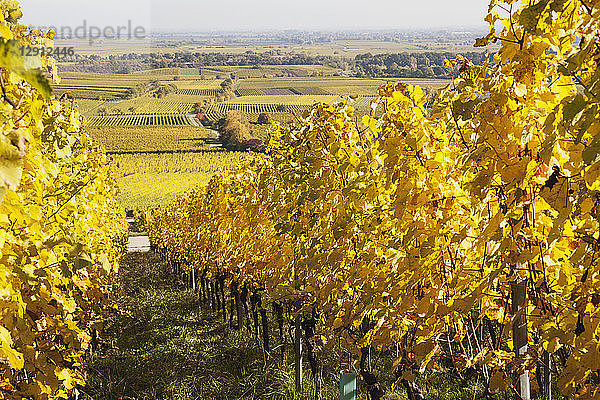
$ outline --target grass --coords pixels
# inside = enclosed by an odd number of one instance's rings
[[[174,281],[167,272],[166,265],[152,254],[127,254],[121,269],[117,289],[120,312],[115,314],[107,323],[101,338],[99,351],[93,356],[88,368],[88,384],[85,390],[87,399],[171,399],[175,400],[212,399],[299,399],[307,396],[293,395],[293,375],[290,366],[282,366],[275,360],[266,358],[255,340],[249,340],[247,335],[238,331],[232,331],[213,314],[201,311],[197,296]]]

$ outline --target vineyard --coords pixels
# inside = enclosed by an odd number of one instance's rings
[[[217,96],[220,92],[220,90],[216,89],[179,89],[177,93],[179,94],[193,96],[210,96],[208,97]]]
[[[259,89],[254,89],[248,88],[250,89],[239,89],[235,91],[236,95],[239,96],[258,96],[265,95],[264,91],[263,91]]]
[[[90,117],[87,122],[86,126],[90,128],[103,127],[114,127],[155,126],[164,126],[168,127],[193,125],[189,117],[185,115],[128,115],[124,116],[100,116]]]
[[[175,85],[179,89],[204,89],[219,90],[222,80],[216,79],[207,79],[202,76],[201,78],[190,76],[178,76],[178,80],[170,80],[160,81],[163,83],[167,83]]]
[[[108,115],[137,114],[191,114],[194,109],[194,104],[198,102],[206,101],[208,97],[203,97],[184,95],[170,94],[162,98],[158,98],[150,94],[146,94],[132,99],[116,102],[103,104],[104,113]],[[95,111],[99,114],[99,107]]]
[[[376,79],[367,79],[335,77],[317,78],[282,78],[260,79],[244,79],[240,84],[237,90],[242,96],[266,94],[266,91],[271,91],[277,89],[290,90],[292,93],[300,95],[337,95],[341,96],[354,95],[361,95],[372,96],[376,95],[380,86],[386,84],[386,80]],[[408,84],[418,85],[429,90],[436,90],[445,87],[450,81],[437,79],[403,79],[402,81]],[[253,94],[246,91],[253,91]]]
[[[155,68],[157,69],[153,69],[137,72],[134,74],[136,75],[177,75],[181,72],[179,68]]]
[[[67,93],[71,94],[79,99],[91,99],[114,100],[124,98],[136,90],[144,90],[151,81],[151,77],[139,74],[108,74],[90,73],[86,74],[64,73],[61,77],[60,83],[54,83],[53,88],[57,96]]]
[[[212,36],[154,33],[159,47],[105,59],[95,54],[68,62],[76,69],[91,61],[95,71],[118,71],[147,59],[160,68],[136,73],[58,73],[60,62],[46,56],[24,56],[24,47],[53,48],[55,35],[19,24],[22,14],[17,0],[0,0],[0,297],[0,400],[189,400],[193,399],[346,400],[600,400],[600,0],[489,0],[485,21],[489,29],[474,45],[487,51],[477,64],[458,54],[436,66],[453,80],[348,78],[379,70],[375,62],[360,70],[348,70],[349,58],[371,49],[368,37],[376,35],[387,48],[397,48],[399,37],[421,52],[444,43],[418,43],[421,32],[312,32],[284,30],[273,43],[265,34],[219,32]],[[320,65],[284,65],[293,52],[294,62],[320,62],[324,58],[306,57],[323,41],[333,55]],[[214,52],[229,65],[204,67],[190,51]],[[459,48],[468,33],[444,31]],[[260,60],[278,65],[235,64],[237,60]],[[100,40],[89,52],[107,53]],[[417,72],[417,65],[403,66],[389,69]],[[216,48],[236,48],[226,59]]]
[[[275,116],[282,114],[288,115],[284,119],[287,121],[292,119],[294,114],[298,116],[311,107],[307,105],[275,104],[268,104],[250,103],[246,104],[242,103],[217,103],[208,107],[205,113],[205,117],[210,121],[216,121],[225,116],[230,110],[241,110],[250,120],[256,120],[261,113],[269,113]]]
[[[274,88],[270,89],[263,89],[261,90],[262,94],[271,96],[292,95],[297,94],[296,92],[291,89],[287,88]]]
[[[273,122],[289,123],[297,120],[306,110],[310,109],[311,105],[320,101],[325,102],[342,101],[343,98],[329,95],[325,96],[316,95],[310,96],[295,95],[263,96],[256,96],[252,97],[248,96],[243,97],[226,102],[213,104],[208,107],[205,113],[206,119],[210,121],[216,121],[224,117],[230,110],[238,110],[243,112],[249,121],[256,121],[261,113],[269,113]],[[374,96],[360,96],[355,100],[353,100],[353,106],[360,116],[371,113],[373,111],[371,107],[372,101],[377,98]],[[268,100],[274,103],[262,103],[258,100]],[[377,106],[378,114],[382,107]]]
[[[296,94],[303,95],[330,95],[333,94],[319,87],[298,87],[292,89]]]
[[[114,126],[110,127],[105,126],[96,128],[87,128],[91,137],[92,137],[105,147],[106,151],[111,152],[152,152],[197,151],[206,149],[205,142],[210,135],[210,131],[201,127],[189,126],[166,127],[148,126],[134,127]]]
[[[246,153],[213,151],[211,152],[143,154],[114,154],[110,156],[110,164],[111,172],[122,192],[119,197],[119,203],[123,208],[144,210],[153,208],[167,204],[176,197],[192,189],[197,186],[206,184],[214,174],[237,168],[243,161]]]
[[[259,66],[261,67],[247,66],[223,66],[203,68],[203,74],[215,74],[224,77],[233,72],[238,77],[244,79],[260,78],[291,77],[307,77],[313,75],[330,76],[338,72],[336,68],[320,65],[295,65],[267,66]]]
[[[180,68],[178,72],[179,75],[196,76],[200,75],[200,70],[196,68]]]
[[[130,110],[127,110],[134,114],[189,114],[193,113],[194,105],[190,103],[185,103],[176,101],[168,100],[163,101],[159,100],[157,101],[149,101],[144,104]]]
[[[475,45],[502,44],[493,61],[478,66],[461,57],[445,62],[456,78],[432,100],[421,87],[393,82],[379,88],[376,103],[384,109],[379,119],[365,115],[357,125],[350,102],[314,105],[298,126],[276,126],[265,152],[249,157],[239,169],[219,174],[203,188],[197,188],[148,216],[152,245],[176,274],[187,280],[205,306],[220,314],[224,323],[261,342],[266,355],[281,350],[283,364],[287,344],[293,349],[296,393],[302,393],[304,356],[310,369],[312,395],[319,400],[323,394],[324,349],[338,345],[347,350],[333,357],[339,370],[359,373],[369,400],[380,400],[390,388],[403,387],[409,400],[423,399],[431,394],[426,385],[432,373],[466,382],[474,378],[472,398],[556,398],[556,388],[568,399],[600,399],[600,265],[599,261],[600,199],[600,79],[598,37],[600,30],[600,1],[551,1],[527,2],[517,8],[492,1],[486,18],[491,31]],[[370,360],[375,353],[392,355],[392,380],[382,381]],[[276,348],[271,347],[270,308],[275,322]],[[246,103],[238,105],[245,112],[259,111]]]

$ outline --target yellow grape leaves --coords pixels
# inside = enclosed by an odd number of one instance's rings
[[[23,45],[19,40],[4,40],[0,39],[0,66],[17,75],[39,91],[39,92],[46,100],[50,100],[51,90],[49,82],[43,74],[41,60],[37,57],[26,57],[21,54],[21,49]]]
[[[6,190],[17,190],[21,179],[23,166],[23,159],[25,155],[26,148],[30,138],[28,131],[22,128],[17,130],[12,130],[3,134],[0,138],[0,201],[4,196]]]
[[[83,384],[83,351],[88,345],[94,321],[103,318],[110,306],[109,298],[110,286],[124,248],[127,227],[122,210],[116,204],[117,189],[108,172],[105,154],[82,132],[78,111],[63,107],[58,100],[52,99],[49,85],[41,70],[53,60],[21,56],[21,46],[49,42],[48,34],[36,31],[23,36],[27,30],[16,22],[21,15],[17,1],[0,1],[0,72],[4,89],[0,101],[2,130],[0,137],[0,292],[0,397],[8,399],[36,398],[50,400],[69,397],[77,384]]]
[[[24,364],[23,355],[18,352],[13,348],[14,344],[11,336],[9,331],[4,327],[0,325],[0,358],[7,358],[12,368],[19,369],[23,368]]]
[[[153,244],[175,260],[192,260],[205,276],[223,276],[235,283],[264,288],[266,300],[290,300],[302,305],[301,310],[318,310],[326,322],[322,329],[329,342],[337,337],[352,355],[367,347],[404,349],[395,368],[413,362],[421,368],[436,368],[436,355],[443,351],[457,370],[473,366],[495,392],[509,388],[514,372],[535,364],[544,352],[564,351],[559,386],[565,394],[587,399],[595,388],[588,378],[598,357],[600,308],[599,211],[600,186],[598,98],[591,89],[600,87],[595,40],[600,24],[597,4],[582,6],[578,2],[546,0],[527,3],[491,1],[486,19],[491,33],[476,44],[499,43],[500,49],[493,61],[477,66],[461,57],[444,63],[456,75],[451,85],[437,92],[430,109],[424,107],[428,99],[419,88],[398,83],[382,86],[373,105],[385,105],[380,117],[364,116],[358,128],[350,102],[312,107],[296,127],[274,127],[267,152],[250,158],[237,170],[215,176],[206,187],[195,190],[148,216],[148,226]],[[544,340],[533,344],[525,357],[517,357],[512,350],[511,284],[519,277],[528,278],[528,330]],[[471,338],[481,336],[480,349],[474,350]],[[486,343],[495,340],[493,351]]]

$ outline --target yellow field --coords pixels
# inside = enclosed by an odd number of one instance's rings
[[[238,90],[264,90],[281,88],[282,89],[290,89],[305,93],[309,90],[320,90],[333,95],[376,95],[379,87],[386,84],[388,81],[383,79],[370,79],[338,77],[320,78],[282,78],[260,79],[245,79],[240,82]],[[436,89],[446,86],[449,82],[448,80],[409,78],[395,79],[390,81],[401,81],[413,85],[418,85],[425,88]]]
[[[101,108],[105,106],[105,104],[111,104],[101,100],[81,99],[77,99],[75,103],[78,109],[81,114],[87,117],[93,115]]]
[[[278,95],[272,96],[265,95],[261,96],[243,96],[229,100],[221,104],[275,104],[298,105],[311,105],[318,102],[330,103],[331,102],[341,101],[343,97],[334,95]]]
[[[206,148],[205,141],[210,135],[210,131],[204,128],[189,126],[183,126],[179,127],[113,127],[91,128],[87,129],[91,136],[95,139],[110,152],[156,151],[180,151],[201,150]]]
[[[245,153],[237,152],[202,152],[200,153],[129,154],[110,155],[110,163],[111,173],[116,180],[121,192],[119,199],[122,206],[128,209],[142,209],[155,207],[166,204],[175,197],[200,184],[206,184],[215,173],[237,167],[245,157]]]
[[[160,82],[164,84],[171,84],[175,85],[179,89],[220,89],[220,84],[224,81],[221,79],[199,79],[196,75],[195,79],[188,77],[185,79],[181,79],[183,77],[178,77],[179,79],[175,80],[165,80]]]
[[[172,93],[163,98],[157,98],[151,95],[147,94],[141,96],[133,99],[120,101],[121,102],[108,103],[105,105],[107,114],[151,114],[155,113],[162,114],[188,114],[192,113],[193,105],[197,102],[210,99],[204,96],[189,96]]]
[[[150,76],[138,74],[123,74],[85,73],[65,72],[60,74],[61,80],[60,84],[53,84],[53,91],[59,96],[65,93],[69,93],[75,96],[76,99],[97,99],[108,100],[119,99],[129,94],[133,90],[144,90],[152,79]]]

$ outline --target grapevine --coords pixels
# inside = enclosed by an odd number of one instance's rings
[[[109,176],[106,156],[81,129],[82,118],[77,111],[52,98],[48,82],[42,71],[47,71],[55,80],[56,63],[48,57],[23,57],[18,50],[21,46],[52,47],[53,32],[30,31],[18,23],[21,13],[17,1],[0,1],[0,80],[3,85],[0,118],[2,124],[0,162],[0,336],[0,397],[10,399],[34,398],[39,399],[65,398],[84,385],[82,362],[91,349],[93,331],[100,330],[102,319],[108,308],[111,295],[111,280],[118,267],[118,261],[124,245],[126,229],[122,215],[114,200],[117,189]]]
[[[476,42],[477,47],[499,42],[500,50],[481,67],[461,57],[446,62],[456,79],[438,93],[431,109],[426,108],[428,99],[420,88],[399,83],[383,86],[375,103],[384,110],[380,118],[365,116],[359,124],[350,103],[313,106],[296,127],[275,127],[265,153],[249,159],[241,169],[216,176],[204,189],[196,189],[149,218],[152,243],[172,259],[208,278],[227,279],[234,288],[245,286],[278,304],[288,301],[295,313],[316,316],[328,341],[341,336],[346,347],[362,360],[371,347],[385,349],[400,343],[403,350],[395,364],[399,381],[409,385],[420,371],[440,368],[440,354],[449,358],[457,371],[475,367],[484,379],[487,393],[514,388],[514,376],[538,369],[550,359],[562,393],[586,400],[600,397],[597,368],[600,363],[600,291],[598,190],[600,186],[600,141],[599,68],[600,1],[583,0],[541,0],[521,5],[514,1],[489,4],[490,34]],[[527,348],[517,350],[511,328],[517,319],[527,320]],[[515,285],[524,285],[528,301],[522,310],[510,307]],[[371,399],[380,398],[382,389],[374,382],[368,384]],[[362,377],[370,377],[361,362]]]

